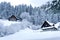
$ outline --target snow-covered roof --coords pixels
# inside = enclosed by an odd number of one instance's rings
[[[51,25],[55,24],[48,21],[47,22]]]

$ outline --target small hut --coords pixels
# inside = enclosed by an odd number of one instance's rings
[[[47,27],[51,26],[46,20],[41,27],[41,28],[46,27]]]
[[[57,30],[57,29],[54,25],[53,23],[49,23],[48,21],[44,21],[43,25],[41,27],[42,30]]]
[[[17,21],[17,20],[16,16],[13,15],[7,19],[10,21]]]

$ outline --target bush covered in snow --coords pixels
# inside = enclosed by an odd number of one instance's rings
[[[36,26],[29,22],[25,19],[20,22],[11,21],[5,20],[1,20],[0,18],[0,37],[7,35],[9,35],[19,31],[20,30],[24,30],[22,29],[28,28],[34,30],[36,30],[40,28],[40,26]]]

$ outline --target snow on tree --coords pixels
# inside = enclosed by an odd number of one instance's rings
[[[10,5],[10,3],[4,2],[3,1],[0,5],[0,12],[1,10],[0,14],[1,12],[0,16],[1,16],[6,19],[7,18],[15,11],[12,10],[14,10],[13,6]]]
[[[7,19],[12,15],[15,15],[19,20],[21,16],[22,20],[23,19],[29,20],[28,21],[33,23],[35,25],[41,25],[45,20],[49,20],[48,21],[56,23],[56,22],[60,21],[60,9],[59,11],[60,7],[59,8],[60,4],[59,6],[60,2],[59,0],[53,0],[50,2],[45,3],[47,4],[40,6],[42,7],[34,7],[33,9],[32,5],[29,6],[25,5],[21,4],[23,5],[14,6],[16,7],[11,6],[11,4],[6,2],[1,2],[0,5],[0,18]],[[55,17],[56,15],[56,20],[54,19]],[[56,5],[57,5],[57,6],[56,7]]]
[[[20,17],[23,19],[27,19],[29,22],[31,19],[31,17],[28,12],[24,12],[22,13],[21,13]]]

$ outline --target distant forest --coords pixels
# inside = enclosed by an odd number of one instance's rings
[[[47,2],[46,4],[39,7],[34,7],[33,9],[32,5],[29,6],[25,5],[21,4],[23,5],[14,6],[16,7],[13,6],[9,3],[5,2],[1,2],[0,5],[0,18],[3,19],[8,19],[11,15],[15,15],[18,19],[23,18],[21,19],[25,19],[30,22],[34,24],[35,25],[41,25],[45,20],[49,20],[47,21],[54,23],[60,22],[60,0],[54,0],[50,2]]]

